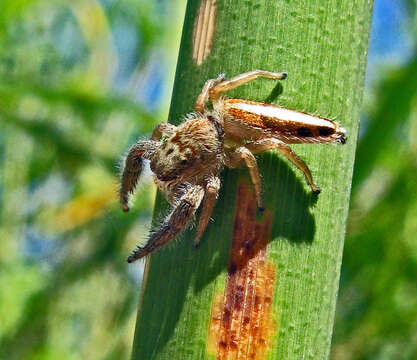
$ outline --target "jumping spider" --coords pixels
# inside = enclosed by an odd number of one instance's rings
[[[150,160],[150,167],[154,175],[154,180],[159,189],[164,192],[173,209],[171,213],[160,226],[151,232],[147,244],[143,247],[138,247],[128,258],[128,262],[132,262],[143,257],[166,244],[186,228],[202,202],[203,206],[194,245],[198,245],[208,223],[218,195],[221,182],[219,176],[223,167],[236,168],[243,162],[248,168],[255,190],[258,209],[263,209],[261,194],[261,179],[254,154],[276,149],[304,173],[307,182],[315,194],[321,192],[313,181],[311,173],[307,165],[288,145],[298,143],[346,143],[346,131],[337,124],[329,120],[282,107],[241,99],[228,99],[222,96],[222,92],[236,88],[257,78],[264,78],[282,80],[288,75],[284,72],[276,73],[259,70],[254,70],[225,80],[223,75],[206,82],[194,106],[196,112],[189,114],[179,126],[161,122],[155,129],[149,141],[139,141],[131,147],[126,158],[119,191],[120,201],[124,211],[129,211],[128,202],[129,196],[134,190],[142,170],[143,159]],[[213,107],[212,111],[205,106],[209,99]]]

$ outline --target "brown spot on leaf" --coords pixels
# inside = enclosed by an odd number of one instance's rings
[[[256,221],[256,201],[253,190],[246,182],[239,183],[232,247],[230,254],[227,280],[225,289],[223,294],[216,293],[213,299],[210,325],[208,339],[208,351],[216,356],[216,360],[231,359],[265,359],[268,350],[271,346],[273,337],[277,332],[277,328],[272,318],[272,303],[275,278],[275,266],[267,260],[267,244],[269,240],[272,222],[272,213],[266,210],[260,223]]]
[[[202,0],[198,12],[194,25],[193,36],[193,59],[197,65],[201,65],[211,51],[212,44],[215,26],[216,13],[217,7],[216,0]]]

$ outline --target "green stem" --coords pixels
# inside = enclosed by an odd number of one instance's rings
[[[222,192],[199,250],[192,248],[195,229],[187,230],[175,244],[152,254],[144,283],[133,348],[132,359],[171,359],[227,358],[227,354],[239,354],[239,358],[249,357],[248,352],[260,359],[266,351],[270,359],[325,359],[329,354],[349,198],[363,84],[372,5],[372,0],[280,1],[244,1],[218,0],[212,48],[207,58],[198,66],[193,59],[193,29],[200,1],[188,1],[170,116],[170,122],[179,123],[183,115],[192,110],[194,102],[206,79],[213,78],[224,72],[228,77],[254,69],[289,72],[288,79],[280,85],[270,80],[259,80],[227,94],[232,97],[269,102],[335,119],[348,130],[348,144],[344,146],[318,145],[298,145],[293,147],[311,168],[316,183],[321,186],[322,192],[318,197],[312,195],[301,173],[274,152],[267,153],[258,157],[263,180],[263,196],[267,211],[262,215],[253,213],[252,193],[246,169],[224,171]],[[251,248],[246,258],[239,253],[239,245],[242,240]],[[166,202],[158,195],[156,215]],[[265,239],[269,240],[266,250],[262,244]],[[249,337],[244,329],[252,329]],[[245,320],[250,326],[245,328]]]

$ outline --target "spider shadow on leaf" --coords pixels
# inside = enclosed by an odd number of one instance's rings
[[[263,197],[266,210],[272,214],[272,224],[269,238],[269,242],[280,241],[286,241],[296,245],[303,243],[312,244],[316,227],[314,218],[311,209],[317,201],[318,195],[312,193],[309,187],[304,183],[304,179],[297,176],[294,170],[288,163],[272,153],[267,153],[257,158],[263,177]],[[215,225],[219,219],[224,223],[237,225],[234,217],[230,219],[224,219],[225,209],[221,205],[225,203],[223,197],[228,197],[228,195],[239,181],[239,176],[252,187],[247,173],[244,169],[233,173],[229,169],[228,180],[224,185],[219,204],[215,210],[214,217],[215,221],[211,225],[202,241],[201,251],[213,251],[212,255],[206,257],[212,261],[204,265],[204,276],[195,276],[195,291],[199,291],[216,278],[221,270],[228,267],[228,263],[230,248],[230,242],[213,241],[213,239],[233,239],[233,225],[230,229],[226,229],[221,225]],[[255,213],[255,222],[262,222],[265,215],[256,210],[256,204],[254,200],[251,213]],[[239,205],[235,198],[235,212]],[[203,243],[212,241],[213,245]],[[249,195],[254,199],[254,194]],[[233,208],[229,211],[233,213]],[[220,226],[220,231],[216,230]],[[255,251],[252,256],[256,255]]]
[[[281,82],[277,82],[277,83],[273,89],[272,90],[269,96],[264,99],[266,100],[262,101],[267,104],[270,104],[278,98],[283,92],[283,86]]]

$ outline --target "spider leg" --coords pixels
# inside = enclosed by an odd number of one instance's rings
[[[283,80],[287,77],[287,73],[285,72],[276,73],[267,71],[259,70],[255,70],[240,74],[228,80],[220,82],[209,88],[209,98],[212,103],[216,101],[220,96],[222,92],[234,89],[247,83],[258,78],[266,78],[270,79]]]
[[[225,161],[226,166],[233,168],[238,167],[242,160],[243,160],[248,168],[250,175],[252,183],[254,184],[257,203],[259,210],[264,211],[261,194],[262,190],[261,180],[257,163],[256,159],[252,153],[247,147],[242,146],[237,148],[234,152],[227,154]]]
[[[268,150],[276,149],[290,161],[299,169],[304,173],[307,183],[311,187],[312,191],[316,194],[320,193],[320,188],[314,183],[310,169],[307,165],[288,145],[281,141],[277,139],[273,138],[269,138],[265,139],[259,140],[246,146],[254,153],[264,152]]]
[[[217,199],[220,186],[220,178],[216,176],[211,178],[208,182],[206,186],[206,190],[202,207],[202,211],[199,222],[197,234],[194,242],[194,246],[198,248],[202,236],[210,219],[215,203]]]
[[[128,201],[129,199],[129,195],[134,191],[143,168],[143,159],[150,159],[155,150],[159,147],[160,143],[156,141],[148,140],[150,141],[139,141],[131,147],[124,162],[124,168],[121,176],[119,192],[119,197],[122,207],[125,212],[129,211]]]
[[[211,79],[207,80],[203,87],[201,92],[198,97],[196,103],[195,101],[194,107],[197,112],[203,113],[205,109],[205,105],[207,102],[209,98],[209,94],[210,90],[211,89],[217,84],[223,80],[224,80],[225,76],[224,74],[220,74],[217,79]]]
[[[152,232],[147,243],[144,247],[139,247],[131,253],[127,260],[130,263],[145,256],[164,245],[173,239],[187,226],[200,204],[204,196],[204,189],[200,186],[193,186],[189,185],[186,189],[184,194],[180,197],[173,210],[166,220],[161,224],[159,228]]]
[[[160,124],[156,126],[152,134],[151,139],[157,141],[161,140],[162,136],[164,135],[169,137],[170,136],[174,134],[174,133],[177,129],[177,127],[169,123],[160,123]]]

